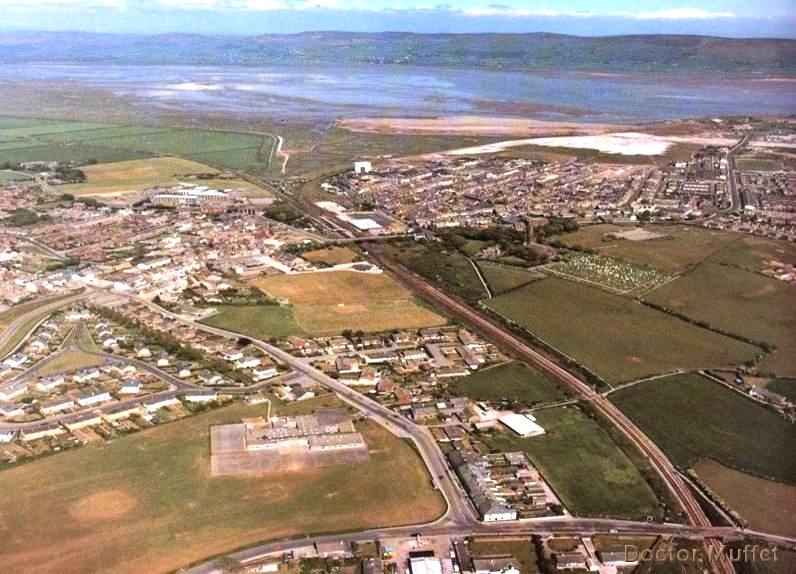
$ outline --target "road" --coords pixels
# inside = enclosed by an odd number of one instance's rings
[[[505,331],[503,326],[496,324],[468,306],[455,300],[444,292],[383,254],[379,249],[372,249],[371,254],[381,266],[390,271],[398,281],[445,311],[452,317],[469,326],[483,336],[527,363],[531,364],[591,402],[598,411],[615,425],[644,455],[667,485],[676,500],[685,512],[689,522],[695,526],[708,527],[710,522],[675,467],[662,452],[629,418],[610,402],[582,381],[513,335]],[[728,559],[716,564],[720,572],[733,573],[734,569]],[[707,544],[715,547],[715,541],[707,540]]]
[[[730,199],[731,203],[729,207],[717,212],[722,214],[731,213],[736,213],[740,211],[741,205],[740,195],[738,191],[736,177],[734,159],[733,154],[743,147],[752,135],[751,131],[743,137],[738,143],[729,150],[727,155],[728,165],[728,180],[730,195]]]

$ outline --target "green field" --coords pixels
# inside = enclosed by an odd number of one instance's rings
[[[395,329],[415,329],[444,324],[446,320],[427,308],[418,304],[410,292],[385,273],[373,274],[337,270],[326,272],[297,274],[255,278],[248,282],[272,297],[290,302],[294,318],[299,327],[308,333],[321,335],[338,334],[348,329],[369,332],[380,332]]]
[[[498,401],[505,399],[529,405],[546,402],[552,402],[566,398],[565,393],[551,380],[532,368],[517,361],[506,363],[481,370],[469,376],[456,379],[451,386],[452,392],[457,395],[470,397],[475,400]]]
[[[4,506],[0,526],[2,570],[10,572],[77,574],[87,572],[137,573],[174,571],[191,562],[263,540],[304,536],[318,532],[357,531],[379,526],[422,523],[436,519],[443,511],[444,503],[430,485],[428,473],[412,447],[372,422],[364,421],[359,427],[371,451],[369,461],[360,464],[275,473],[254,477],[210,477],[209,425],[237,422],[244,416],[264,416],[266,406],[247,407],[239,403],[107,442],[92,444],[0,472],[0,493],[14,493],[14,503]],[[336,403],[333,398],[326,397],[279,409],[282,415]]]
[[[203,323],[220,328],[235,331],[262,340],[268,340],[274,337],[280,338],[295,335],[302,335],[306,334],[294,321],[291,309],[274,305],[252,306],[230,306],[218,306],[218,313],[204,320]]]
[[[31,179],[31,176],[26,174],[17,172],[4,170],[0,170],[0,185],[5,183],[17,181],[22,181]]]
[[[709,262],[728,265],[755,272],[765,269],[767,261],[777,261],[796,265],[796,244],[752,235],[744,235],[721,249],[708,259]]]
[[[620,383],[650,375],[682,369],[693,369],[736,365],[755,356],[758,348],[698,327],[648,307],[634,300],[598,289],[557,278],[546,278],[487,301],[488,306],[523,326],[552,345],[578,360],[610,383]]]
[[[0,163],[7,161],[14,163],[37,160],[86,163],[90,160],[105,163],[165,155],[173,155],[238,169],[265,171],[270,167],[276,141],[274,135],[187,128],[120,126],[107,124],[12,118],[0,118],[0,140],[5,140],[0,146]]]
[[[533,543],[528,539],[480,539],[476,538],[471,540],[468,546],[468,552],[473,558],[484,557],[506,556],[510,555],[517,561],[514,565],[520,572],[520,574],[534,574],[540,572],[537,565],[538,559]]]
[[[103,358],[81,351],[65,351],[37,370],[37,375],[43,377],[58,373],[62,373],[73,372],[85,368],[100,366],[104,362]]]
[[[796,376],[796,287],[789,283],[725,265],[705,263],[674,281],[648,294],[645,299],[725,331],[756,341],[768,343],[777,346],[776,351],[760,365],[761,372],[771,372],[781,376]]]
[[[495,449],[506,452],[519,450],[526,452],[568,509],[579,516],[641,519],[649,515],[659,517],[661,513],[657,498],[633,463],[611,439],[598,423],[573,406],[540,410],[535,413],[538,423],[547,430],[545,435],[523,439],[511,434],[501,432],[485,438],[487,443]]]
[[[701,481],[705,483],[711,491],[738,513],[755,530],[789,536],[796,536],[796,486],[768,480],[747,474],[724,466],[710,459],[702,459],[693,467]]]
[[[648,266],[667,272],[681,272],[710,256],[719,249],[740,237],[733,233],[708,230],[701,228],[682,225],[675,226],[667,225],[648,225],[643,228],[668,237],[643,241],[619,240],[603,240],[604,236],[611,232],[627,230],[632,228],[609,224],[601,224],[581,227],[578,231],[555,237],[568,246],[580,246],[596,250],[599,254]]]
[[[796,483],[796,468],[793,464],[792,454],[796,448],[796,428],[775,413],[717,383],[695,374],[688,374],[645,382],[620,390],[610,395],[612,401],[621,409],[681,468],[689,468],[703,458],[711,458],[729,467],[792,484]]]
[[[498,294],[515,288],[540,278],[540,275],[530,270],[520,267],[515,267],[484,261],[478,261],[478,266],[482,273],[486,281],[492,290],[493,294]]]
[[[742,171],[760,171],[764,172],[777,171],[782,169],[782,162],[774,159],[746,157],[736,157],[734,161],[736,169]]]
[[[792,402],[796,403],[796,379],[777,379],[767,384],[766,388],[787,398]]]

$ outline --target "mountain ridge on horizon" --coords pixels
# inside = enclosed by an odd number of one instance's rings
[[[58,32],[12,31],[0,33],[0,59],[5,62],[101,63],[163,65],[233,65],[250,66],[289,63],[324,64],[389,64],[438,67],[532,70],[714,73],[796,74],[796,40],[783,38],[735,38],[674,34],[637,34],[606,36],[581,36],[547,32],[513,33],[452,33],[311,31],[292,34],[266,34],[242,36],[177,33],[150,35],[82,32]]]

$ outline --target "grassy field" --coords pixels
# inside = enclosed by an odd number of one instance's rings
[[[749,523],[750,527],[756,530],[788,536],[796,536],[796,486],[759,478],[724,466],[710,459],[702,459],[693,467],[700,479],[717,495]]]
[[[302,335],[306,333],[297,325],[289,308],[272,305],[266,306],[221,306],[218,313],[202,321],[209,325],[242,333],[261,340],[268,340],[273,337],[279,338],[294,335]]]
[[[215,172],[213,168],[193,161],[171,157],[153,158],[85,166],[81,169],[86,175],[87,182],[83,183],[65,185],[61,187],[62,191],[79,196],[84,195],[117,195],[135,192],[158,185],[170,186],[178,184],[184,175]]]
[[[102,358],[82,351],[65,351],[42,367],[37,370],[37,375],[43,377],[58,373],[63,373],[76,371],[80,369],[99,366],[104,362]]]
[[[476,400],[497,401],[507,399],[529,405],[560,400],[566,397],[564,393],[553,381],[527,365],[515,361],[480,370],[469,376],[456,379],[450,389],[457,395],[466,396]]]
[[[778,261],[791,264],[796,264],[796,244],[752,235],[744,235],[726,246],[709,258],[709,262],[724,264],[755,272],[763,270],[767,261]]]
[[[9,182],[22,181],[32,179],[29,175],[12,171],[6,170],[0,170],[0,184],[8,183]]]
[[[93,444],[0,472],[0,492],[14,492],[14,503],[0,510],[0,537],[4,542],[0,550],[3,569],[12,572],[76,574],[86,572],[128,573],[173,571],[190,562],[262,540],[333,531],[361,530],[377,526],[418,523],[433,520],[441,514],[445,505],[431,488],[428,474],[412,447],[371,422],[359,425],[371,451],[369,461],[358,465],[329,467],[252,477],[210,477],[209,425],[240,421],[240,417],[264,415],[265,406],[248,407],[239,403],[115,440],[109,443]],[[327,397],[280,409],[283,414],[330,404],[335,400]]]
[[[157,156],[173,155],[229,167],[263,172],[269,170],[276,143],[275,135],[185,128],[122,126],[96,123],[10,118],[0,118],[0,140],[5,140],[0,148],[0,163],[7,161],[14,163],[36,160],[90,162],[106,163]]]
[[[313,263],[324,263],[328,265],[333,265],[349,263],[359,260],[359,255],[350,249],[343,247],[333,245],[325,248],[304,252],[301,257]]]
[[[796,376],[796,287],[785,282],[725,265],[705,263],[674,281],[648,294],[646,299],[730,333],[740,335],[752,340],[776,345],[777,350],[760,365],[761,371],[774,373],[782,376]]]
[[[275,298],[289,300],[293,308],[293,315],[300,328],[311,334],[336,334],[348,329],[370,332],[418,328],[446,323],[444,319],[416,303],[409,292],[386,274],[377,275],[344,271],[326,272],[256,278],[251,283]]]
[[[787,398],[792,402],[796,402],[796,379],[778,379],[767,383],[766,388]]]
[[[600,254],[652,267],[667,272],[681,272],[703,260],[721,248],[738,238],[737,234],[708,230],[690,226],[652,225],[644,226],[647,230],[667,235],[669,238],[653,239],[642,241],[619,240],[603,241],[602,237],[611,232],[631,229],[610,224],[583,226],[577,231],[556,237],[568,246],[578,245],[596,250]]]
[[[494,294],[498,294],[510,290],[538,279],[540,275],[532,271],[519,267],[514,267],[483,261],[479,261],[478,266]]]
[[[640,519],[649,515],[656,516],[660,514],[657,498],[632,462],[611,439],[598,423],[573,406],[540,410],[535,413],[539,423],[546,431],[545,435],[524,439],[502,432],[486,438],[488,445],[502,451],[525,451],[562,500],[565,506],[578,516],[609,517]]]
[[[31,311],[46,304],[65,298],[72,294],[62,296],[37,298],[8,308],[0,313],[0,328],[6,327],[18,318]]]
[[[792,484],[796,483],[796,468],[793,464],[792,454],[796,448],[796,428],[778,415],[731,390],[694,373],[645,382],[618,391],[610,395],[612,401],[621,409],[681,468],[689,468],[699,460],[708,457],[733,468]]]
[[[734,159],[736,169],[743,171],[776,171],[782,169],[782,162],[774,159],[746,157],[739,157]]]
[[[489,300],[488,306],[517,322],[548,342],[586,365],[610,383],[620,383],[652,374],[678,370],[736,365],[754,356],[758,348],[692,325],[684,321],[647,307],[631,299],[558,278],[547,278]]]

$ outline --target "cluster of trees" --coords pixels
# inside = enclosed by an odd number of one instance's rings
[[[2,220],[6,226],[15,227],[20,227],[33,225],[43,220],[48,220],[50,216],[37,214],[36,212],[26,208],[17,208],[19,209],[12,210],[8,216]]]
[[[303,221],[304,217],[301,212],[296,209],[286,201],[282,200],[278,200],[268,205],[264,210],[264,214],[269,218],[287,224],[297,224]]]
[[[86,181],[85,173],[80,169],[64,165],[59,165],[55,171],[60,180],[66,183],[81,183]]]

